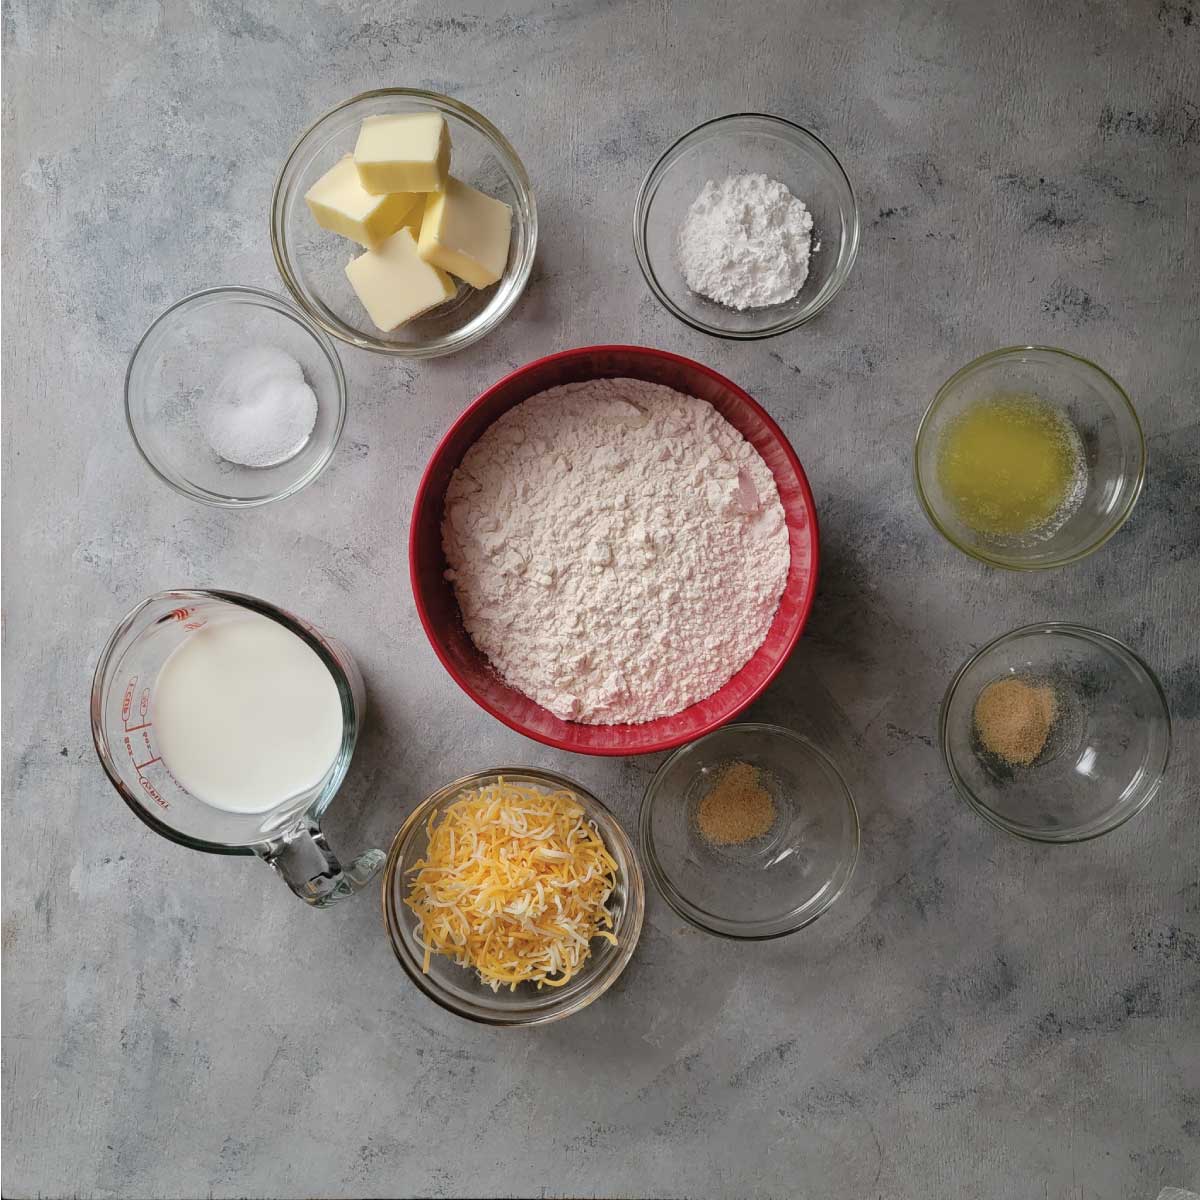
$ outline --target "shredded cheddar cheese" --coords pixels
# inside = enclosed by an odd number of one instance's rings
[[[424,949],[423,970],[428,973],[432,953],[443,954],[476,971],[481,981],[494,991],[527,982],[554,987],[565,985],[583,966],[595,936],[618,944],[606,904],[616,884],[617,865],[573,794],[564,790],[547,792],[528,784],[513,784],[501,779],[468,792],[429,820],[427,854],[408,870],[413,877],[405,902],[420,920],[416,938]]]

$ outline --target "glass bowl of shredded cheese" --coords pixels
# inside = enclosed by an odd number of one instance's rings
[[[610,987],[629,962],[641,931],[645,888],[632,844],[608,809],[581,786],[562,776],[535,768],[494,768],[457,780],[430,796],[410,814],[391,846],[383,882],[383,916],[397,958],[413,982],[434,1001],[458,1015],[487,1024],[514,1026],[543,1024],[580,1011]]]

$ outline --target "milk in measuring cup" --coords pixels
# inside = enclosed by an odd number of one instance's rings
[[[191,634],[166,659],[155,683],[152,703],[159,753],[179,784],[199,800],[232,813],[262,813],[319,784],[336,758],[343,736],[342,704],[333,676],[317,654],[298,636],[271,618],[247,611],[231,619],[216,622]]]

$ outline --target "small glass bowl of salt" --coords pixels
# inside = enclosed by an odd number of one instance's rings
[[[316,478],[328,463],[340,437],[347,412],[344,373],[331,339],[296,309],[275,295],[254,288],[230,286],[197,291],[166,310],[147,330],[130,360],[125,387],[126,416],[135,444],[153,471],[174,490],[202,502],[223,507],[250,507],[289,496]]]

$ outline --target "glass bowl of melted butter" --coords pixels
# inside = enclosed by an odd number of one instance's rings
[[[996,350],[965,365],[940,388],[919,424],[914,454],[917,494],[931,523],[957,548],[981,561],[1013,570],[1036,570],[1062,566],[1086,557],[1109,539],[1129,517],[1142,490],[1147,453],[1140,422],[1127,394],[1113,378],[1092,362],[1063,350],[1033,345]]]

